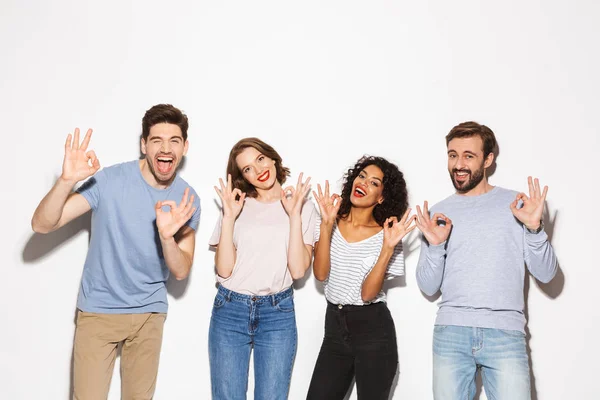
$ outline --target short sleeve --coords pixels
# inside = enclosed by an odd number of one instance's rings
[[[302,214],[301,213],[302,221],[303,240],[306,245],[314,245],[315,239],[314,241],[315,236],[314,235],[316,224],[318,214],[314,205],[311,200],[307,200],[303,205]]]
[[[219,244],[221,233],[222,220],[223,216],[222,212],[219,212],[219,215],[215,225],[215,227],[211,236],[209,240],[209,245],[212,246],[216,246]]]
[[[192,189],[190,188],[192,193],[194,196],[194,206],[196,209],[190,219],[186,224],[187,225],[191,228],[197,231],[199,225],[201,212],[201,202],[199,197],[196,192]]]
[[[313,243],[317,243],[319,241],[320,237],[320,233],[321,217],[319,213],[317,212],[316,211],[315,225],[314,234]]]
[[[88,202],[92,210],[96,211],[99,205],[101,196],[102,190],[106,182],[106,173],[104,169],[103,169],[90,178],[81,185],[75,192],[82,195]]]
[[[385,277],[385,279],[392,279],[401,276],[405,275],[405,266],[403,252],[403,248],[402,241],[395,246],[393,254],[389,262]]]

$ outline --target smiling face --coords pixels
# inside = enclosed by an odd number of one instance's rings
[[[244,179],[255,188],[261,190],[268,190],[274,187],[277,180],[277,173],[275,161],[260,152],[260,151],[253,147],[247,147],[235,158],[236,164]]]
[[[383,203],[383,183],[384,175],[380,168],[375,165],[368,165],[359,172],[358,176],[354,179],[350,199],[352,205],[356,207],[370,207]]]
[[[187,151],[188,147],[188,141],[184,139],[180,127],[174,124],[166,123],[160,123],[154,125],[150,128],[148,138],[141,140],[141,150],[145,157],[146,163],[156,183],[162,185],[169,184],[175,176],[176,170]]]
[[[452,139],[448,144],[448,170],[453,184],[457,192],[461,194],[466,194],[481,185],[487,183],[485,171],[492,163],[493,159],[493,152],[484,158],[483,142],[480,136],[474,134],[474,136]]]

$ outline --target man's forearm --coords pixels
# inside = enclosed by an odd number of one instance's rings
[[[556,256],[545,232],[533,233],[525,231],[525,259],[528,269],[535,278],[544,283],[550,282],[556,274],[558,267]]]
[[[189,274],[192,264],[192,257],[181,250],[181,249],[173,237],[165,240],[161,239],[161,244],[163,252],[163,256],[166,264],[170,271],[177,280],[185,279]]]
[[[422,243],[421,253],[416,270],[417,283],[420,289],[426,294],[430,296],[434,295],[441,288],[445,264],[445,247],[446,241],[438,245],[429,245],[425,243]]]
[[[60,177],[52,188],[42,200],[36,209],[32,218],[31,224],[34,231],[40,233],[47,233],[56,229],[60,221],[65,204],[74,187],[76,182],[66,181],[61,178]]]

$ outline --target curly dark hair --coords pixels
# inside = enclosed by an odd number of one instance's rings
[[[403,174],[396,165],[381,157],[371,156],[365,155],[358,160],[354,166],[348,170],[344,177],[344,181],[341,196],[341,204],[338,213],[338,218],[346,218],[349,214],[352,206],[350,198],[354,181],[361,171],[370,165],[374,165],[381,169],[383,173],[383,202],[375,206],[373,210],[373,217],[378,224],[382,226],[386,219],[395,215],[399,220],[406,211],[408,207],[408,195],[407,186]]]

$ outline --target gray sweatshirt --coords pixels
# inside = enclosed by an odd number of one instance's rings
[[[545,232],[531,233],[513,215],[509,207],[518,193],[495,186],[490,192],[477,196],[452,195],[431,208],[431,215],[437,212],[445,214],[452,222],[452,230],[447,241],[439,245],[430,245],[423,237],[420,256],[416,272],[418,285],[425,294],[433,296],[439,289],[442,293],[435,325],[454,325],[524,331],[526,320],[524,314],[524,265],[526,264],[532,275],[541,282],[547,283],[556,275],[557,266],[556,257]]]

